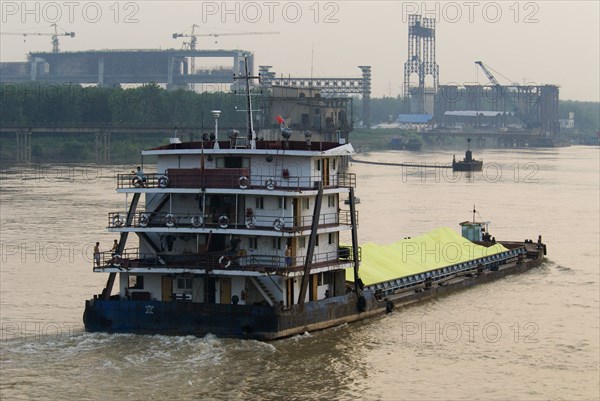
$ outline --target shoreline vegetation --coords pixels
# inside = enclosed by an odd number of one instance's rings
[[[130,88],[95,87],[66,84],[61,85],[32,82],[20,84],[0,84],[0,126],[63,126],[72,127],[97,125],[131,127],[139,126],[186,127],[197,127],[210,134],[215,124],[210,110],[218,109],[222,111],[219,125],[222,129],[245,127],[245,113],[235,112],[245,109],[245,100],[234,93],[198,93],[186,90],[168,91],[155,84],[151,84]],[[95,138],[94,134],[36,134],[32,139],[32,162],[96,162]],[[168,143],[171,132],[162,134],[120,134],[111,136],[111,162],[137,162],[140,150]],[[384,150],[392,138],[415,139],[423,140],[417,132],[405,131],[398,129],[378,129],[356,128],[349,134],[356,151]],[[581,135],[592,136],[600,130],[600,102],[559,101],[560,118],[567,118],[569,112],[574,112],[576,124]],[[408,112],[408,103],[401,97],[372,98],[371,105],[373,124],[389,121],[399,114]],[[16,152],[16,134],[4,133],[0,137],[0,159],[4,162],[15,160]],[[435,146],[458,148],[465,147],[463,138],[449,138]],[[352,116],[361,116],[362,102],[357,99],[353,102]],[[181,132],[186,141],[190,135]],[[257,105],[261,94],[257,93]]]

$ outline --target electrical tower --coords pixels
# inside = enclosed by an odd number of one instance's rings
[[[436,22],[434,18],[425,18],[419,15],[409,15],[408,46],[408,58],[404,65],[404,96],[411,99],[411,111],[414,113],[423,114],[429,111],[432,115],[433,102],[430,107],[426,107],[427,99],[429,98],[433,99],[439,84],[439,68],[436,62],[435,49],[435,28]],[[417,84],[411,84],[411,74],[417,74],[418,78]],[[426,89],[426,77],[431,75],[432,81]]]

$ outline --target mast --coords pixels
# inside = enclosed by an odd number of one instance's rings
[[[252,102],[251,98],[250,85],[250,79],[259,79],[261,76],[250,76],[248,66],[248,59],[247,55],[244,55],[244,65],[245,75],[237,77],[234,74],[234,80],[240,79],[244,79],[246,88],[247,118],[247,130],[248,128],[247,137],[250,139],[251,149],[256,149],[256,135],[253,126]]]

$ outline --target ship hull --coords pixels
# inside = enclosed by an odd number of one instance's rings
[[[354,292],[301,305],[294,305],[290,308],[258,305],[237,305],[178,302],[115,300],[94,299],[86,301],[84,320],[86,331],[99,332],[203,336],[209,333],[222,337],[270,340],[291,336],[309,331],[320,330],[390,312],[400,307],[421,302],[480,284],[492,281],[508,275],[522,273],[540,264],[543,259],[543,249],[530,251],[527,258],[519,262],[511,262],[477,274],[466,274],[440,284],[428,285],[384,297],[379,296],[369,289],[363,292],[364,300],[359,300]]]
[[[477,161],[475,162],[470,162],[472,163],[464,162],[456,162],[452,164],[452,167],[453,171],[458,171],[465,172],[472,171],[470,172],[477,171],[482,171],[483,162]]]

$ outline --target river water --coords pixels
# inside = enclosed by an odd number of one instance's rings
[[[105,232],[108,211],[124,209],[126,200],[115,192],[117,172],[130,172],[131,166],[44,165],[31,167],[3,165],[0,197],[1,233],[0,308],[1,315],[0,398],[12,400],[178,399],[253,400],[280,399],[454,400],[473,399],[498,400],[578,400],[599,399],[599,241],[599,149],[592,146],[554,149],[474,151],[486,163],[484,171],[470,176],[439,170],[359,164],[350,167],[357,175],[357,195],[360,199],[359,236],[362,242],[388,243],[444,225],[458,230],[458,222],[471,219],[470,211],[475,203],[482,219],[491,221],[491,232],[497,239],[522,240],[542,234],[549,251],[547,262],[532,271],[357,323],[268,343],[215,338],[94,334],[84,333],[81,319],[85,300],[102,289],[107,276],[91,272],[91,248],[96,240],[107,250],[115,236]],[[358,159],[389,162],[449,163],[453,153],[448,151],[410,153],[392,151],[359,155]]]

